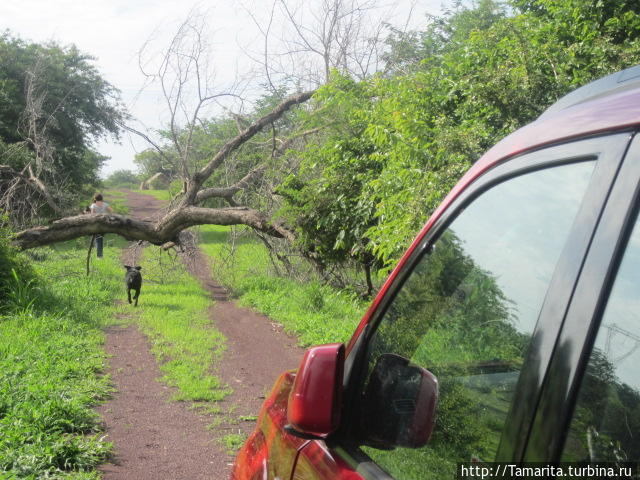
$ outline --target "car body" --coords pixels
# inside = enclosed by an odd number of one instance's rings
[[[283,372],[261,409],[256,428],[238,454],[232,475],[233,479],[445,479],[461,475],[460,467],[481,462],[640,461],[640,396],[640,302],[640,228],[637,220],[640,172],[640,67],[634,67],[587,85],[561,99],[538,119],[501,141],[474,164],[436,210],[384,284],[347,345],[332,344],[309,349],[297,372]]]

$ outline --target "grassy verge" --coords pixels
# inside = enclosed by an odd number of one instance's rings
[[[179,401],[197,402],[199,409],[205,412],[213,407],[206,403],[218,401],[231,392],[211,371],[226,347],[224,336],[211,325],[207,314],[212,302],[209,295],[192,276],[188,274],[180,261],[172,258],[154,247],[145,249],[141,264],[143,270],[144,284],[135,320],[152,344],[152,350],[163,374],[161,380],[179,390],[172,399]],[[148,194],[163,201],[169,201],[171,197],[168,190],[145,190],[138,193]],[[125,195],[121,192],[109,191],[117,203]],[[124,310],[131,312],[129,306],[125,305]]]
[[[233,253],[229,249],[228,239],[230,228],[218,226],[205,226],[200,228],[201,249],[212,258],[215,277],[226,286],[230,287],[239,298],[239,302],[265,314],[277,322],[282,323],[287,331],[295,334],[299,337],[301,344],[306,345],[345,341],[349,339],[368,304],[347,293],[330,288],[315,280],[302,283],[292,279],[278,276],[272,271],[267,250],[258,240],[251,236],[247,236],[237,241]]]
[[[211,304],[210,296],[184,268],[181,262],[171,260],[166,253],[162,253],[157,249],[146,249],[142,263],[144,279],[144,284],[137,313],[139,314],[137,320],[141,328],[151,341],[153,352],[156,356],[163,375],[162,380],[180,390],[174,397],[175,400],[198,402],[208,402],[220,400],[230,392],[211,371],[211,366],[216,364],[225,347],[225,337],[211,325],[206,312]]]
[[[164,202],[169,202],[172,198],[172,196],[169,190],[139,190],[138,193],[145,194],[152,196],[155,198]]]
[[[101,376],[105,363],[102,328],[112,312],[112,298],[121,286],[114,273],[119,270],[116,250],[107,249],[104,260],[95,263],[91,277],[84,275],[86,241],[64,243],[57,249],[41,249],[32,253],[35,276],[30,282],[14,276],[11,294],[0,315],[0,478],[100,478],[94,468],[105,460],[110,447],[103,439],[92,407],[110,392],[109,377]]]
[[[11,278],[9,300],[0,299],[0,440],[0,478],[53,478],[98,479],[97,466],[106,460],[111,445],[104,441],[93,406],[107,398],[112,389],[109,377],[104,375],[105,363],[103,328],[113,322],[118,313],[128,314],[122,322],[137,322],[149,338],[163,373],[163,381],[178,388],[175,400],[191,401],[202,408],[223,397],[228,391],[209,370],[224,349],[224,337],[209,326],[206,314],[211,301],[196,281],[185,272],[180,262],[169,263],[166,252],[160,257],[156,249],[147,249],[143,263],[145,283],[138,308],[134,310],[127,304],[114,305],[114,298],[124,298],[122,280],[124,272],[120,261],[121,249],[126,242],[110,234],[106,238],[104,260],[91,259],[91,276],[85,276],[87,238],[28,253],[34,272],[29,279],[18,276]]]

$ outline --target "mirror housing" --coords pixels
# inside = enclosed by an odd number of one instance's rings
[[[288,432],[304,438],[324,438],[337,429],[340,419],[340,413],[342,397],[345,350],[344,345],[336,343],[314,347],[307,350],[299,366],[288,401],[287,418],[289,425],[285,427]]]
[[[428,442],[435,425],[437,404],[439,395],[437,378],[428,370],[412,364],[406,358],[393,354],[383,354],[378,359],[370,377],[365,393],[361,415],[360,428],[363,443],[382,449],[392,449],[398,446],[412,448],[422,447]]]

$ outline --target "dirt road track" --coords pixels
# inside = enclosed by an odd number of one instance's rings
[[[241,421],[238,417],[256,415],[261,402],[280,372],[296,367],[302,355],[302,349],[296,346],[296,339],[283,334],[281,327],[273,323],[266,317],[237,306],[229,300],[227,292],[212,279],[207,258],[197,249],[185,263],[190,271],[211,294],[216,301],[209,311],[210,320],[227,338],[227,347],[220,365],[211,366],[213,371],[235,391],[220,403],[222,413],[215,429],[207,429],[213,418],[196,413],[183,403],[168,402],[173,389],[157,382],[160,374],[146,338],[135,326],[111,328],[107,330],[106,350],[111,357],[109,372],[112,376],[116,392],[111,400],[97,409],[103,418],[108,440],[115,444],[114,460],[101,468],[104,480],[175,480],[228,479],[233,459],[216,440],[239,430],[246,433],[253,428],[254,422]],[[154,218],[162,208],[162,203],[152,197],[134,192],[125,192],[132,216],[139,218]],[[123,255],[123,262],[136,260],[126,256],[136,255],[134,249]]]

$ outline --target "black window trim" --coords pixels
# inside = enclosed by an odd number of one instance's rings
[[[352,352],[354,358],[345,393],[345,408],[342,418],[348,418],[359,386],[353,378],[358,378],[363,368],[368,344],[371,338],[388,307],[424,253],[459,214],[477,197],[494,186],[517,176],[552,167],[596,160],[594,171],[569,236],[588,240],[584,248],[585,254],[597,221],[580,229],[580,217],[587,214],[585,204],[597,204],[598,210],[603,208],[610,187],[632,137],[632,132],[624,131],[577,139],[506,159],[493,167],[470,184],[451,204],[436,222],[414,251],[373,314],[367,329],[360,334],[365,337]],[[360,466],[368,479],[388,479],[389,475],[378,467],[372,460],[363,458],[363,454],[350,445],[348,429],[343,427],[326,442],[335,448],[340,448],[343,458],[351,457],[350,461]],[[501,442],[498,452],[498,459],[515,461],[521,459],[525,449],[529,431],[526,436],[510,434],[502,438],[513,442],[510,447],[507,442]],[[520,425],[530,425],[536,408],[531,411],[518,413],[510,411],[506,420],[507,426],[514,420]],[[548,302],[562,294],[567,300],[573,292],[573,288],[556,290],[544,299],[542,311]],[[584,256],[579,254],[570,270],[574,272],[572,285],[577,281]],[[539,351],[550,343],[555,347],[555,340],[561,329],[561,322],[556,322],[553,338],[546,341],[544,345],[537,345]],[[566,272],[555,269],[549,291],[556,277],[566,277]],[[534,394],[535,400],[539,397],[542,387],[540,386]],[[532,348],[526,358],[537,354]],[[535,330],[541,326],[540,317]]]
[[[612,288],[630,236],[636,222],[640,208],[640,135],[632,140],[603,211],[601,220],[596,228],[591,247],[588,252],[560,333],[558,337],[558,346],[551,361],[550,373],[541,392],[540,403],[525,453],[524,460],[560,461],[569,426],[578,397],[580,387]]]

